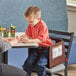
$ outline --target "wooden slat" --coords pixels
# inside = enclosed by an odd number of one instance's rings
[[[66,35],[71,36],[71,33],[67,32],[57,31],[53,30],[49,30],[49,33],[59,34],[62,35]]]
[[[66,41],[64,42],[69,42],[71,40],[69,39],[68,39],[57,37],[50,36],[51,39],[58,39]]]

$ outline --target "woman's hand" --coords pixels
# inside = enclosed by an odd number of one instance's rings
[[[4,42],[8,42],[12,40],[11,38],[3,38],[2,39]]]
[[[18,39],[14,38],[10,41],[8,42],[13,46],[17,44],[17,40]]]

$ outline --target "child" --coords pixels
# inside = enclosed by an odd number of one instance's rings
[[[32,6],[28,8],[25,13],[25,17],[28,23],[28,25],[25,35],[22,35],[19,39],[18,41],[21,42],[27,43],[25,42],[32,43],[38,43],[40,47],[44,47],[44,49],[40,50],[40,48],[31,48],[30,51],[31,51],[23,66],[23,68],[28,74],[28,76],[31,76],[32,66],[33,65],[35,65],[37,69],[37,72],[38,76],[46,76],[46,72],[45,65],[47,65],[48,55],[48,49],[47,48],[52,45],[53,45],[53,43],[49,37],[48,29],[44,21],[42,20],[41,19],[41,11],[38,7],[34,6]]]

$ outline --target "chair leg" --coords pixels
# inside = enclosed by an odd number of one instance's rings
[[[53,76],[52,73],[47,73],[47,76]]]
[[[53,74],[48,72],[47,75],[49,76],[53,76],[51,75]]]
[[[63,75],[68,76],[68,63],[65,63],[65,69],[64,73],[66,74]]]
[[[65,76],[68,76],[67,69],[69,68],[66,68],[65,71]]]

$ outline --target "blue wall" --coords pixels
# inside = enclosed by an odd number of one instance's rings
[[[76,64],[76,36],[75,36],[72,43],[72,47],[70,53],[69,60],[69,64]]]
[[[11,24],[12,24],[16,26],[16,31],[20,31],[23,32],[25,31],[27,27],[27,23],[24,16],[24,13],[27,8],[32,5],[35,5],[41,8],[42,12],[42,18],[46,23],[50,30],[51,29],[60,30],[67,31],[67,19],[66,4],[66,0],[0,0],[0,25],[2,25],[2,27],[9,27],[10,25]],[[25,58],[26,60],[27,53],[27,48],[25,52],[25,49],[12,49],[10,50],[9,51],[9,64],[15,65],[17,66],[18,64],[18,67],[22,67],[21,66],[23,62]],[[13,58],[13,57],[15,57],[15,62]]]
[[[66,8],[66,0],[56,0],[58,1],[54,0],[0,0],[0,25],[4,26],[3,27],[7,26],[7,27],[11,24],[15,25],[16,27],[16,31],[22,31],[24,32],[26,28],[27,26],[26,19],[25,21],[24,13],[27,8],[32,5],[35,5],[41,8],[42,12],[42,18],[46,23],[49,28],[50,29],[65,30],[66,32],[67,28],[67,23]],[[23,28],[24,26],[25,28]]]

